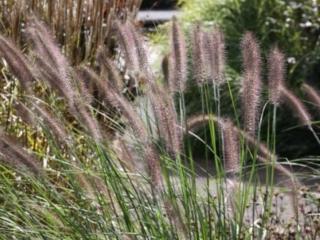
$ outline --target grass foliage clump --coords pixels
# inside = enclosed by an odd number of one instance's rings
[[[150,63],[147,44],[135,22],[121,18],[114,19],[111,25],[117,45],[112,56],[101,40],[97,42],[94,60],[74,66],[73,58],[59,41],[57,33],[33,15],[26,22],[24,34],[28,48],[24,51],[11,39],[2,36],[0,49],[2,82],[0,119],[2,127],[0,134],[1,183],[0,236],[4,239],[231,239],[274,239],[303,238],[316,239],[320,231],[319,218],[319,198],[313,189],[307,189],[299,177],[292,170],[295,166],[304,169],[304,165],[291,162],[284,164],[276,153],[277,113],[282,103],[287,103],[311,134],[311,138],[320,144],[310,114],[302,101],[292,93],[285,84],[283,54],[275,47],[269,57],[269,100],[263,98],[262,64],[258,42],[250,31],[245,34],[242,41],[243,61],[242,91],[239,99],[231,88],[231,80],[225,77],[226,51],[223,32],[216,28],[206,32],[200,24],[194,26],[190,39],[182,32],[178,19],[173,19],[170,34],[170,52],[167,56],[163,75],[154,73]],[[186,107],[190,90],[199,93],[197,112],[191,116]],[[219,93],[226,88],[232,114],[225,114],[221,105],[223,101]],[[304,88],[316,106],[319,93],[307,84]],[[196,140],[204,146],[203,159],[197,159],[193,144]],[[314,167],[308,174],[317,179],[320,173]],[[205,127],[209,128],[209,134],[201,136],[200,131]],[[237,108],[237,101],[242,103],[241,115]],[[261,125],[262,119],[267,119],[267,128]],[[188,62],[188,54],[193,55],[193,63]],[[260,138],[261,134],[268,136],[264,143]],[[190,77],[190,69],[195,70],[196,75]]]
[[[82,60],[90,61],[95,54],[98,47],[103,44],[112,45],[112,32],[113,20],[118,17],[122,19],[131,18],[135,17],[140,6],[142,0],[114,0],[106,1],[84,0],[17,0],[6,0],[0,2],[0,31],[11,37],[19,45],[24,46],[26,42],[25,37],[23,33],[25,29],[25,25],[28,20],[29,16],[36,15],[47,23],[49,28],[54,35],[59,45],[72,64],[79,64]]]

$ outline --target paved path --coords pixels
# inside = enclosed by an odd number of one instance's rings
[[[179,11],[164,11],[160,10],[158,11],[139,11],[137,17],[138,20],[146,23],[151,22],[163,22],[171,20],[173,16],[177,16],[179,15]]]

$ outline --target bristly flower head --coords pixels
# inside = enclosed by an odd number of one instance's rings
[[[269,100],[270,100],[272,104],[278,105],[280,100],[280,95],[281,87],[284,83],[285,73],[285,57],[283,53],[277,48],[279,47],[274,47],[269,54],[268,59],[268,74],[269,96]]]
[[[134,24],[128,21],[125,24],[118,21],[116,23],[116,27],[118,35],[118,39],[120,43],[120,47],[121,47],[124,53],[126,60],[127,67],[131,71],[136,75],[144,75],[149,78],[151,75],[148,58],[143,38],[141,34],[134,25]]]
[[[14,138],[8,135],[0,128],[0,159],[9,165],[13,167],[18,169],[23,168],[25,168],[31,172],[36,175],[40,175],[43,173],[39,163],[32,153],[31,155],[28,151],[27,151],[18,143],[17,139]]]
[[[241,44],[243,63],[244,72],[243,73],[242,92],[243,116],[245,130],[251,135],[255,135],[256,131],[259,109],[260,105],[261,85],[261,65],[260,48],[255,38],[251,32],[246,32],[242,40]]]
[[[221,127],[222,134],[223,138],[223,153],[225,169],[226,174],[233,178],[235,173],[240,170],[240,158],[239,141],[238,134],[234,129],[234,127],[231,121],[232,120],[227,119],[225,120],[224,120],[220,127]]]
[[[146,44],[143,36],[139,29],[131,22],[129,21],[127,21],[126,25],[131,32],[135,44],[135,48],[137,53],[139,65],[139,68],[140,74],[144,74],[146,76],[150,76],[151,72],[147,53]]]
[[[185,89],[187,78],[187,51],[185,38],[182,30],[178,23],[176,18],[173,18],[172,23],[171,33],[170,35],[171,53],[169,57],[169,84],[171,92],[180,91],[184,91]]]
[[[149,98],[151,102],[154,113],[157,120],[157,126],[159,135],[164,141],[167,150],[169,154],[170,154],[174,157],[178,156],[181,152],[182,144],[182,138],[181,133],[178,128],[178,120],[176,111],[173,100],[167,89],[162,87],[155,83],[151,82],[150,84],[150,88],[147,92]]]
[[[33,73],[32,75],[32,70],[27,60],[21,52],[8,40],[1,36],[0,37],[0,57],[4,58],[8,64],[13,74],[17,77],[23,88],[25,90],[29,93],[31,93],[32,92],[31,85],[34,78]]]
[[[301,124],[307,126],[311,127],[311,117],[305,106],[302,102],[296,95],[286,88],[285,87],[281,87],[281,97],[282,97],[284,102],[295,112],[297,117],[300,121]]]
[[[241,46],[243,63],[243,67],[246,72],[249,72],[254,73],[258,75],[260,74],[261,66],[261,53],[259,45],[255,37],[252,32],[246,32],[241,42]]]
[[[225,44],[224,35],[222,31],[218,28],[216,26],[211,32],[205,33],[206,49],[207,47],[206,52],[208,60],[208,73],[210,74],[209,78],[212,79],[213,83],[218,85],[223,83],[225,79],[224,73],[225,67]]]
[[[205,83],[208,79],[209,74],[208,73],[208,58],[206,54],[205,43],[205,36],[204,32],[200,23],[198,23],[193,27],[191,35],[192,52],[192,56],[193,70],[194,78],[199,86]]]
[[[101,74],[110,81],[115,88],[120,92],[124,89],[124,83],[120,75],[120,73],[115,63],[106,55],[104,50],[102,46],[100,46],[97,51],[97,55],[96,57],[98,62],[99,62],[101,69]]]
[[[70,65],[66,57],[62,53],[54,37],[47,28],[41,21],[34,17],[29,19],[28,24],[26,31],[30,40],[31,40],[34,46],[34,49],[41,58],[45,59],[51,63],[53,68],[57,69],[62,79],[68,79]]]
[[[120,43],[120,46],[125,55],[126,63],[128,67],[131,71],[139,71],[140,66],[139,65],[139,61],[138,57],[137,50],[136,42],[132,33],[127,24],[121,23],[120,21],[116,21],[116,28],[118,36],[118,39]]]
[[[65,95],[70,104],[73,104],[74,96],[74,89],[73,82],[71,76],[71,67],[66,57],[62,53],[59,48],[55,40],[55,39],[46,27],[41,21],[34,17],[31,17],[28,21],[26,32],[30,42],[33,44],[33,52],[36,56],[37,61],[37,65],[41,65],[40,70],[45,77],[45,78],[52,86],[56,88]]]
[[[313,87],[306,83],[303,83],[302,85],[302,89],[309,101],[313,104],[319,109],[320,109],[320,95],[318,91]]]

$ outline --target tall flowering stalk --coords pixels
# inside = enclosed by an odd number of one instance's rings
[[[223,121],[223,124],[221,124],[220,128],[222,132],[223,140],[223,153],[224,165],[225,171],[228,177],[233,178],[234,178],[236,174],[240,169],[240,154],[239,141],[239,137],[237,133],[234,129],[234,127],[231,121],[232,120],[227,119]]]
[[[133,37],[132,33],[126,24],[122,23],[119,21],[116,22],[116,27],[119,41],[120,41],[121,50],[124,52],[127,67],[132,71],[139,71],[139,62],[137,52],[137,47],[134,40],[134,35]]]
[[[156,120],[158,130],[158,134],[164,141],[166,148],[170,154],[175,155],[179,154],[181,151],[181,135],[178,130],[177,125],[177,117],[172,95],[165,89],[155,82],[155,78],[148,65],[147,52],[143,42],[143,38],[140,33],[136,30],[134,25],[130,23],[126,23],[125,25],[118,25],[119,31],[123,29],[122,34],[126,35],[124,41],[120,43],[123,49],[127,49],[125,52],[125,56],[129,61],[131,66],[130,59],[136,59],[136,72],[135,76],[139,82],[143,82],[146,83],[146,96],[150,101]],[[176,67],[175,69],[181,69],[174,73],[170,70],[169,77],[169,86],[171,93],[177,91],[183,91],[185,87],[186,76],[182,77],[186,70],[186,52],[182,30],[181,30],[177,23],[173,23],[174,27],[180,34],[174,37],[177,40],[172,43],[174,47],[173,51],[177,53],[173,60]],[[170,76],[175,76],[174,81]]]
[[[121,111],[122,114],[130,124],[131,127],[135,136],[143,146],[143,154],[147,164],[148,170],[151,180],[152,185],[158,192],[162,190],[163,184],[159,155],[156,150],[149,135],[145,125],[138,114],[131,105],[109,82],[102,79],[93,71],[86,67],[82,67],[81,71],[85,72],[86,75],[92,79],[90,80],[94,82],[109,104]]]
[[[33,53],[35,57],[35,70],[39,69],[38,72],[39,76],[46,80],[51,86],[58,90],[67,101],[71,113],[84,125],[95,140],[100,141],[102,140],[102,133],[99,124],[90,111],[88,99],[82,96],[81,95],[79,87],[75,79],[80,77],[75,72],[64,55],[61,52],[54,38],[44,25],[37,19],[33,17],[28,21],[27,34],[33,46]]]
[[[301,123],[301,124],[309,126],[311,125],[311,117],[306,108],[299,98],[291,91],[288,88],[285,83],[285,57],[283,53],[275,46],[270,52],[268,58],[268,75],[269,99],[272,104],[278,105],[281,101],[289,106],[293,110],[294,110]]]
[[[277,105],[280,103],[281,93],[281,89],[284,85],[285,77],[285,58],[284,54],[280,51],[278,47],[274,47],[269,54],[268,59],[268,81],[269,95],[269,99],[272,104]]]
[[[311,117],[309,113],[304,105],[300,99],[291,91],[284,87],[282,87],[281,90],[281,95],[284,102],[285,103],[295,112],[297,117],[300,121],[301,124],[307,126],[311,127]]]
[[[241,43],[242,54],[243,62],[243,66],[242,97],[243,114],[244,128],[250,135],[254,136],[256,133],[257,124],[258,120],[260,104],[261,88],[262,83],[261,80],[261,56],[259,44],[251,32],[247,32],[244,36]]]
[[[163,138],[165,145],[166,149],[169,153],[171,155],[175,157],[181,154],[182,146],[182,136],[181,132],[178,128],[178,119],[175,108],[173,100],[167,90],[163,87],[151,82],[149,91],[148,95],[153,105],[154,112],[157,119],[157,125],[159,129],[159,134],[161,138]]]
[[[307,126],[314,136],[314,137],[320,145],[320,140],[318,136],[314,130],[312,126],[312,119],[307,109],[303,103],[293,92],[289,90],[284,81],[285,75],[285,58],[282,52],[276,47],[271,50],[269,55],[268,62],[269,69],[268,73],[269,93],[269,101],[275,105],[278,105],[281,101],[287,105],[295,114],[299,120],[302,125]],[[313,88],[306,84],[303,84],[302,88],[309,98],[316,102],[320,103],[320,98],[316,91],[315,92]]]
[[[169,85],[171,92],[176,92],[180,91],[182,92],[185,90],[187,78],[187,53],[186,42],[184,34],[176,18],[173,17],[171,30],[170,35],[170,45],[171,49],[168,61],[169,63]]]
[[[60,76],[61,82],[60,84],[63,84],[65,88],[71,88],[72,83],[70,77],[70,65],[67,59],[61,52],[55,39],[51,34],[43,23],[39,20],[33,17],[28,20],[27,35],[31,43],[33,44],[33,49],[38,55],[42,59],[50,66],[54,69],[56,73]]]
[[[127,21],[126,25],[127,25],[128,30],[130,31],[133,38],[134,44],[134,46],[130,46],[136,49],[136,53],[138,60],[139,69],[140,73],[142,73],[148,76],[151,72],[147,53],[146,48],[147,47],[145,41],[145,40],[140,31],[140,29],[135,26],[131,21]]]
[[[302,89],[309,101],[313,104],[319,109],[320,109],[320,95],[318,91],[315,88],[308,84],[304,83],[303,85],[302,83]]]
[[[42,172],[42,170],[38,160],[31,154],[27,151],[19,144],[17,140],[8,135],[1,129],[0,130],[0,157],[2,161],[13,167],[18,169],[25,168],[31,172],[36,175],[40,175]]]
[[[101,74],[107,78],[120,93],[124,88],[124,83],[117,68],[115,63],[110,59],[109,59],[105,53],[104,49],[101,47],[99,47],[97,53],[97,57],[96,55],[97,60],[100,65],[101,69]]]
[[[32,91],[31,86],[34,79],[34,76],[32,72],[32,69],[29,62],[24,56],[19,49],[18,49],[12,44],[10,40],[7,39],[2,36],[0,36],[0,57],[3,57],[6,61],[9,66],[12,73],[16,76],[24,90],[28,93],[32,93]]]
[[[225,44],[224,35],[220,28],[215,27],[211,31],[204,34],[207,60],[206,66],[209,68],[207,74],[209,75],[208,78],[211,79],[214,84],[219,85],[223,83],[224,83],[225,79],[225,61],[226,63],[225,54],[226,56],[225,49]]]
[[[208,55],[207,51],[205,47],[205,34],[202,27],[200,23],[197,23],[192,29],[191,35],[192,53],[193,73],[196,83],[200,86],[205,83],[208,79],[209,76],[208,71]]]

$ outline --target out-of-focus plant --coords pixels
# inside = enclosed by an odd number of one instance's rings
[[[0,31],[13,38],[18,43],[24,46],[25,42],[23,33],[25,28],[25,22],[30,14],[35,14],[49,25],[57,40],[64,52],[69,58],[73,64],[77,64],[85,59],[90,60],[94,55],[98,46],[108,41],[110,35],[112,23],[116,17],[124,19],[131,18],[135,16],[141,4],[141,0],[116,0],[106,1],[102,0],[98,1],[90,0],[22,0],[9,0],[0,2]]]

